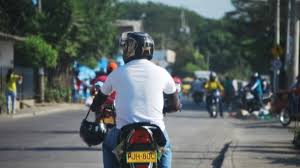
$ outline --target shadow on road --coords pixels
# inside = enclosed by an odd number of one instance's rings
[[[173,157],[173,159],[180,160],[212,160],[215,158],[205,157]]]
[[[275,120],[269,121],[253,120],[248,120],[248,122],[246,123],[235,123],[234,125],[238,127],[241,127],[247,129],[265,128],[269,128],[282,129],[287,129],[283,127],[279,122],[280,121]]]
[[[167,118],[179,118],[194,119],[211,119],[207,113],[207,116],[203,115],[190,115],[184,114],[180,115],[176,114],[172,115],[168,114],[170,115],[167,115]]]
[[[103,150],[99,147],[0,147],[0,151],[35,151],[40,152],[57,151],[99,151]]]
[[[294,151],[288,150],[290,151],[282,150],[274,150],[273,148],[271,149],[265,149],[269,147],[265,147],[264,149],[237,149],[234,151],[247,152],[252,152],[264,154],[278,154],[293,155],[300,154],[300,152],[298,151]],[[299,160],[300,162],[300,157]],[[252,146],[251,148],[253,148]]]
[[[19,131],[13,131],[15,132],[7,131],[1,131],[0,134],[7,134],[5,135],[12,134],[17,134],[15,133],[24,134],[79,134],[79,131],[77,130],[21,130]]]
[[[183,104],[182,109],[184,112],[185,110],[190,111],[190,110],[193,111],[205,111],[206,109],[204,104],[198,105],[199,104],[185,103],[187,104]]]
[[[172,153],[206,153],[204,154],[211,153],[219,153],[219,151],[198,151],[184,150],[172,150]]]
[[[250,153],[254,153],[259,159],[262,155],[261,159],[265,159],[269,160],[271,164],[275,164],[289,166],[296,166],[294,167],[300,166],[300,151],[295,149],[292,145],[291,142],[277,142],[273,141],[275,142],[264,142],[264,143],[260,145],[241,145],[233,146],[235,152]],[[265,144],[267,145],[263,145],[263,144]]]
[[[77,130],[52,130],[48,131],[35,131],[32,133],[37,133],[52,134],[79,134],[79,131]]]
[[[297,167],[300,166],[300,159],[298,155],[298,157],[296,156],[294,157],[289,158],[275,157],[267,157],[265,158],[271,161],[271,164],[282,164],[286,166],[293,166]]]
[[[235,148],[239,148],[243,149],[244,148],[259,149],[263,149],[265,148],[270,149],[274,148],[279,149],[294,149],[294,147],[290,145],[292,144],[290,143],[283,146],[281,145],[277,145],[279,144],[275,143],[276,145],[271,146],[263,145],[254,145],[256,146],[248,145],[239,145],[235,146]],[[270,144],[272,144],[271,142]]]
[[[213,160],[212,165],[213,168],[220,168],[222,167],[225,155],[229,147],[232,142],[233,141],[226,143],[222,149],[219,153],[219,155]]]

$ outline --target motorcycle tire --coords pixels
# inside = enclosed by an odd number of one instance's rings
[[[211,108],[211,114],[212,118],[217,118],[218,113],[218,109],[217,106],[213,105]]]
[[[282,109],[279,116],[279,120],[283,127],[287,127],[291,122],[291,120],[292,120],[289,112],[287,108],[283,108],[285,109]]]

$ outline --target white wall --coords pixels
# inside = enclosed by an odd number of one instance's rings
[[[13,67],[14,53],[14,46],[13,48],[14,44],[13,41],[8,41],[0,40],[0,67]]]

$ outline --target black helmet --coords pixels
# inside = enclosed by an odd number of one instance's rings
[[[103,142],[104,139],[107,131],[105,124],[101,122],[93,122],[87,121],[86,116],[86,118],[82,120],[80,128],[80,136],[85,143],[89,146],[97,145]]]
[[[251,75],[251,79],[254,80],[258,79],[259,77],[259,73],[257,72],[255,72]]]
[[[216,74],[215,72],[211,72],[209,76],[209,79],[212,81],[216,80],[217,75]]]
[[[135,59],[140,59],[145,58],[149,60],[151,60],[153,56],[154,48],[154,42],[150,35],[146,33],[142,32],[123,32],[120,39],[120,45],[123,49],[123,59],[125,63]]]

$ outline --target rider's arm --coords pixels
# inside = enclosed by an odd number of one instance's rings
[[[106,80],[98,93],[95,97],[91,106],[90,109],[95,112],[96,111],[98,110],[101,105],[105,102],[109,94],[112,93],[113,89],[112,88],[111,76],[108,76],[107,80]]]
[[[167,113],[174,112],[181,110],[181,104],[179,98],[177,90],[175,93],[171,94],[164,94],[164,98],[166,99],[165,103],[166,103],[164,107],[163,111]]]
[[[216,82],[218,83],[218,87],[222,93],[223,91],[224,93],[224,88],[220,82]]]
[[[167,73],[166,76],[166,80],[167,80],[163,91],[164,93],[164,99],[165,99],[164,103],[165,103],[163,111],[168,113],[171,112],[175,112],[180,110],[181,108],[181,104],[179,99],[178,92],[176,90],[176,86],[174,81],[171,76]]]
[[[93,100],[93,102],[90,107],[90,109],[94,112],[96,112],[99,108],[106,100],[108,96],[104,94],[100,91],[99,91]]]
[[[209,82],[206,82],[204,86],[205,89],[207,90],[209,86]]]
[[[252,91],[258,86],[259,82],[257,80],[251,88]]]

